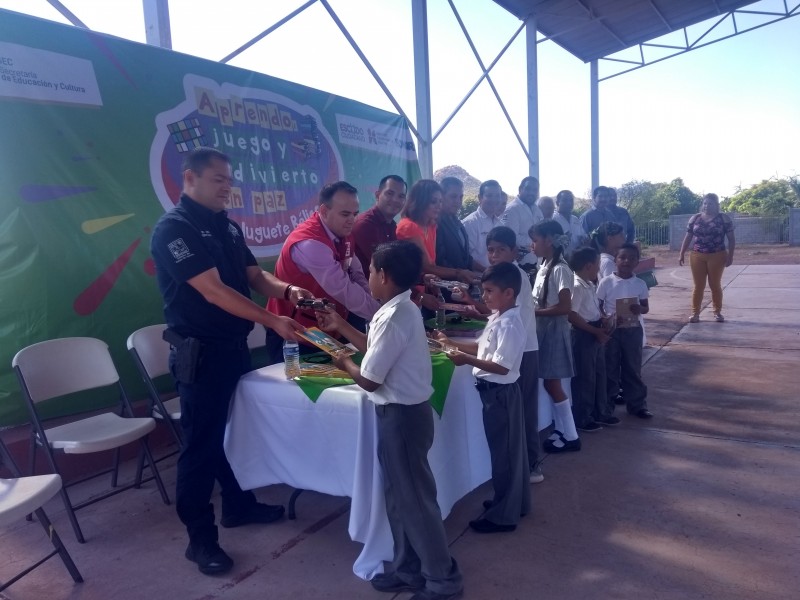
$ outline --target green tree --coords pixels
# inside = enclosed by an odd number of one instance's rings
[[[700,198],[685,185],[681,178],[677,178],[669,183],[654,183],[647,181],[635,180],[624,184],[617,189],[618,197],[618,204],[626,208],[637,226],[650,221],[667,219],[670,215],[696,213],[699,207]]]
[[[725,200],[722,205],[722,210],[760,216],[784,216],[788,214],[789,208],[800,207],[800,179],[796,176],[790,178],[765,180],[744,190],[740,190],[733,196]]]

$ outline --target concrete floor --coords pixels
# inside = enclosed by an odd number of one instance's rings
[[[688,267],[659,269],[647,321],[649,343],[644,372],[654,419],[646,422],[621,414],[622,425],[583,435],[584,449],[580,453],[546,458],[544,483],[534,486],[534,510],[514,533],[481,537],[467,526],[491,491],[487,483],[461,500],[445,523],[453,552],[464,573],[466,599],[631,599],[786,600],[800,597],[800,434],[800,265],[786,266],[735,266],[725,271],[725,324],[714,323],[707,308],[699,324],[685,325],[690,287]],[[0,598],[17,599],[264,599],[390,599],[353,575],[350,567],[361,548],[346,535],[348,500],[309,492],[299,498],[297,520],[221,532],[221,543],[237,563],[231,574],[217,578],[203,577],[183,556],[186,538],[172,508],[163,505],[152,483],[78,512],[87,543],[77,544],[58,500],[45,506],[84,576],[86,583],[74,585],[56,558],[8,589]],[[39,524],[22,522],[0,531],[0,581],[48,548]],[[257,491],[266,502],[287,502],[290,490],[280,485]],[[170,485],[175,484],[174,458],[167,460],[161,470]],[[94,488],[85,484],[76,493],[91,494]]]

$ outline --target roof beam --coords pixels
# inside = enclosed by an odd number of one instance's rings
[[[75,15],[63,4],[58,0],[46,0],[52,6],[63,16],[71,23],[75,26],[81,27],[87,29],[91,29],[84,23]]]

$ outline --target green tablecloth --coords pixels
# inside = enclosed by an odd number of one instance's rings
[[[431,355],[433,370],[433,386],[434,390],[428,402],[441,417],[455,366],[443,353]],[[316,402],[324,390],[330,387],[354,384],[354,380],[347,378],[337,378],[302,376],[294,379],[300,388],[312,402]],[[360,364],[363,357],[359,352],[353,356],[355,364]]]

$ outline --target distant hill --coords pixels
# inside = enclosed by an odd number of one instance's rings
[[[463,168],[457,165],[451,165],[439,169],[434,172],[434,179],[439,182],[446,177],[455,177],[464,183],[464,194],[465,198],[477,198],[481,181],[471,175]]]

